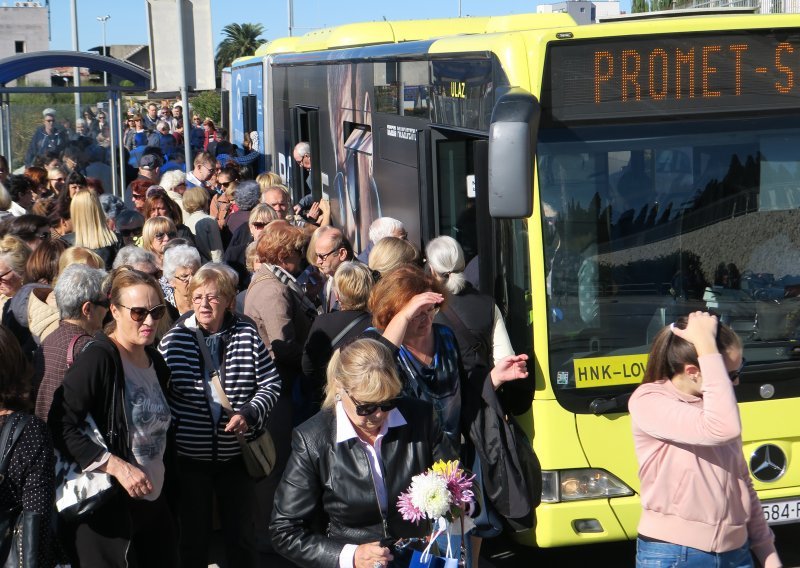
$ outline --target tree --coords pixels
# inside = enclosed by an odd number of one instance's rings
[[[641,13],[649,11],[649,6],[647,0],[633,0],[631,9],[632,13]]]
[[[220,94],[215,91],[202,91],[190,100],[190,104],[193,112],[202,118],[211,118],[218,125],[220,121],[221,109],[221,103]]]
[[[257,48],[268,41],[260,37],[264,30],[263,25],[246,23],[242,24],[227,24],[223,29],[224,38],[217,47],[215,63],[218,76],[224,67],[228,66],[237,58],[254,54]]]

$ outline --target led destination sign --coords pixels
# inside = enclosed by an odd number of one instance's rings
[[[800,32],[760,33],[642,37],[612,41],[553,45],[550,54],[549,90],[545,89],[543,101],[557,121],[582,120],[666,114],[691,114],[705,112],[746,111],[800,108]]]

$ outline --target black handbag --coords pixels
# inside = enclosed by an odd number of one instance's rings
[[[26,511],[20,505],[11,509],[0,512],[0,558],[3,568],[11,568],[35,566],[36,562],[39,525],[42,520],[40,514]],[[4,482],[8,469],[13,448],[30,419],[30,415],[23,413],[14,413],[8,417],[0,434],[0,485]]]

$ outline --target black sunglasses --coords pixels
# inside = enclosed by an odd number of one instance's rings
[[[172,239],[177,237],[177,233],[172,231],[168,232],[157,232],[155,235],[155,239],[160,240],[161,240],[166,236]]]
[[[728,374],[731,381],[734,382],[739,379],[744,367],[746,363],[746,359],[743,357],[739,368],[733,371],[728,371]]]
[[[139,228],[127,229],[122,229],[121,232],[122,236],[124,237],[141,236],[142,232],[142,227],[137,227]]]
[[[268,223],[260,222],[251,222],[252,226],[257,229],[260,230],[264,229]]]
[[[397,403],[396,399],[391,400],[379,403],[362,403],[353,398],[346,390],[345,392],[355,406],[356,414],[361,417],[372,415],[379,409],[384,412],[390,411],[396,407]]]
[[[149,314],[153,320],[159,320],[166,314],[166,305],[161,304],[149,309],[144,307],[129,307],[119,304],[117,305],[120,307],[125,308],[130,311],[131,318],[135,323],[143,323]]]

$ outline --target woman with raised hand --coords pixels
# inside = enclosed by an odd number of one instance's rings
[[[753,566],[751,550],[765,568],[782,566],[774,544],[774,537],[765,520],[743,456],[740,418],[733,386],[737,383],[744,364],[742,341],[728,326],[718,323],[717,317],[705,312],[694,312],[661,330],[653,342],[643,383],[631,396],[629,405],[641,485],[642,514],[638,529],[636,566],[717,567],[745,568]]]

